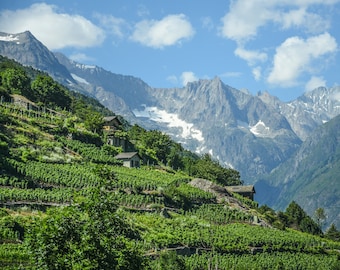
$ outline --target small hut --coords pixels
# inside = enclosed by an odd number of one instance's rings
[[[109,133],[113,133],[117,130],[121,128],[120,127],[122,124],[120,120],[119,120],[117,116],[107,116],[109,117],[104,117],[104,122],[103,129],[104,131]]]
[[[36,104],[25,97],[21,95],[16,94],[12,94],[11,96],[12,100],[12,103],[18,106],[28,110],[38,110],[38,106]]]
[[[123,166],[131,168],[136,168],[140,167],[141,159],[140,154],[139,156],[138,152],[123,152],[115,156],[116,159],[123,161]]]

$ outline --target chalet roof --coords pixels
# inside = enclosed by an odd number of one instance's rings
[[[236,186],[226,186],[226,189],[231,192],[240,193],[256,193],[255,190],[254,186],[253,185],[249,185],[243,186],[244,185],[240,185]]]
[[[138,152],[123,152],[115,156],[116,159],[130,159],[136,155],[138,155],[139,159],[140,157],[138,153]]]
[[[11,94],[11,97],[16,101],[20,101],[24,102],[28,104],[30,104],[34,106],[38,106],[35,103],[23,96],[18,94]]]
[[[119,116],[108,116],[103,118],[105,122],[112,122],[110,121],[115,120],[120,124],[122,124],[118,117]]]

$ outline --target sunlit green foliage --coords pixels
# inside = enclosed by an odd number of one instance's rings
[[[238,185],[242,183],[239,172],[233,169],[224,168],[208,154],[204,154],[200,159],[194,161],[192,165],[191,171],[191,175],[196,177],[208,179],[214,181],[223,185]]]
[[[339,269],[339,230],[332,225],[323,236],[317,224],[294,202],[283,212],[276,212],[267,206],[258,207],[256,202],[236,196],[220,199],[217,195],[190,185],[193,177],[210,179],[222,189],[226,185],[236,185],[242,183],[238,172],[223,167],[209,155],[199,156],[183,149],[181,145],[172,141],[169,136],[158,131],[149,131],[137,126],[131,127],[122,120],[124,128],[117,136],[130,140],[143,157],[144,165],[139,169],[122,167],[113,157],[120,149],[107,145],[99,129],[102,122],[99,116],[112,114],[94,100],[75,93],[71,94],[44,74],[26,68],[22,68],[33,83],[35,92],[41,91],[43,100],[36,97],[35,101],[49,106],[35,110],[20,108],[9,102],[7,90],[0,86],[0,96],[4,96],[0,105],[0,205],[14,210],[0,209],[0,264],[3,269],[321,269]],[[0,62],[0,73],[9,68],[18,68],[17,64],[10,62]],[[64,102],[55,102],[50,98],[57,93],[68,96]],[[65,105],[69,106],[67,111],[63,109]],[[53,113],[47,109],[53,106]],[[32,98],[33,89],[29,89]]]
[[[97,189],[91,193],[90,199],[77,205],[59,208],[49,210],[46,217],[34,221],[33,225],[29,227],[28,234],[26,239],[32,263],[39,269],[142,269],[144,259],[143,259],[141,250],[137,242],[140,237],[117,211],[117,207],[107,193]]]
[[[31,85],[33,98],[35,102],[41,103],[46,106],[57,106],[63,108],[69,109],[71,104],[71,99],[65,88],[53,80],[50,76],[46,75],[38,75]]]
[[[30,83],[31,81],[24,70],[20,68],[9,68],[4,70],[0,72],[1,80],[1,84],[3,88],[7,89],[9,93],[18,94],[25,94],[29,93],[30,87]]]

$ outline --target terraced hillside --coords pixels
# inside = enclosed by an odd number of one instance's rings
[[[153,165],[143,165],[139,168],[127,168],[113,157],[123,149],[106,144],[106,135],[95,129],[74,112],[56,107],[50,110],[43,106],[35,108],[14,104],[4,97],[0,105],[0,243],[0,264],[3,269],[338,269],[340,265],[340,244],[337,230],[323,234],[315,222],[293,203],[286,212],[276,213],[266,206],[260,207],[253,201],[227,191],[225,185],[237,183],[239,179],[237,173],[220,168],[207,157],[198,157],[181,149],[177,144],[172,144],[162,134],[144,131],[140,133],[153,135],[152,143],[162,138],[157,147],[171,145],[173,150],[164,156],[168,158],[167,164],[160,160],[161,154],[138,140],[137,127],[120,131],[123,135],[133,139],[137,152],[153,160]]]

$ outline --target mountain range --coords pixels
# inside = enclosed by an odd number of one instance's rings
[[[244,182],[248,184],[256,184],[258,201],[281,209],[287,206],[287,200],[301,198],[301,192],[306,192],[306,182],[311,181],[313,170],[321,170],[321,164],[307,163],[302,167],[303,160],[299,154],[304,149],[312,150],[311,138],[320,143],[328,143],[328,137],[323,134],[329,132],[328,123],[340,113],[340,86],[328,88],[321,87],[309,92],[290,102],[284,102],[266,92],[260,92],[256,95],[236,89],[224,83],[218,77],[208,80],[200,80],[192,82],[181,88],[153,88],[140,79],[132,76],[115,74],[100,67],[81,64],[71,60],[62,54],[50,51],[28,31],[20,34],[0,33],[0,54],[13,59],[21,63],[45,71],[58,81],[72,90],[78,91],[94,97],[113,112],[121,115],[132,124],[137,124],[145,128],[160,130],[170,135],[186,148],[199,154],[208,153],[222,164],[233,168],[239,171]],[[309,214],[318,207],[325,207],[327,211],[337,212],[329,209],[330,199],[325,205],[321,199],[312,203],[307,203],[307,199],[300,202]],[[336,159],[328,149],[320,147],[327,150],[318,162],[329,160],[326,166],[336,170],[336,164],[332,164]],[[301,174],[302,184],[292,185],[298,180],[297,170],[312,171],[306,174]],[[312,179],[320,184],[312,184],[315,189],[325,185],[320,178]],[[332,214],[332,220],[340,226],[340,218]],[[339,179],[333,177],[329,181],[339,185]],[[337,149],[339,143],[337,139],[332,148]],[[283,164],[294,164],[296,170],[290,170],[290,165]],[[339,176],[331,171],[331,175]],[[338,201],[336,195],[333,199]]]
[[[257,199],[277,209],[281,209],[294,200],[305,209],[309,210],[309,214],[313,216],[315,209],[320,207],[326,209],[327,220],[326,221],[326,226],[332,223],[339,225],[340,215],[340,144],[340,114],[326,123],[316,129],[302,144],[294,155],[275,169],[268,175],[260,177],[257,183],[258,188],[269,192],[258,194]]]

